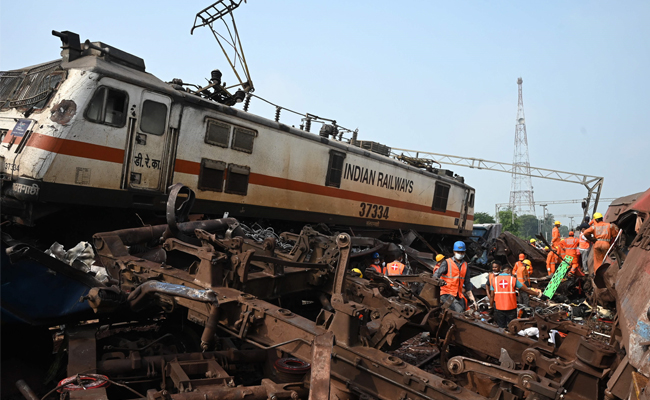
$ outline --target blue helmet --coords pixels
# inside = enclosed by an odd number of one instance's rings
[[[379,259],[380,257],[379,253],[375,252],[373,255],[374,260],[375,259]]]
[[[460,241],[456,241],[458,242],[455,242],[453,247],[453,251],[460,251],[464,252],[466,251],[466,247],[464,242]]]

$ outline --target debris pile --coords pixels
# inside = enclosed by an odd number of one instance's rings
[[[385,252],[399,246],[372,238],[351,236],[346,233],[323,234],[306,225],[300,233],[278,233],[258,226],[246,227],[233,218],[184,222],[169,216],[168,224],[94,234],[92,243],[99,261],[110,278],[105,284],[84,272],[86,288],[79,304],[92,309],[92,316],[74,320],[59,328],[64,337],[49,368],[50,384],[38,396],[76,398],[123,399],[448,399],[647,399],[648,354],[647,333],[639,327],[647,323],[648,296],[634,300],[618,298],[617,302],[639,311],[632,322],[630,312],[613,317],[608,310],[589,301],[570,304],[535,297],[504,330],[493,324],[488,299],[480,299],[478,308],[459,313],[440,300],[440,280],[433,278],[427,255],[401,245],[410,258],[414,273],[389,277],[368,267],[375,252]],[[10,253],[13,264],[27,260],[49,261],[52,268],[81,273],[70,259],[90,259],[91,249],[82,244],[72,252],[53,245],[52,257],[15,242]],[[649,254],[650,220],[646,217],[628,252],[628,259]],[[628,273],[647,285],[649,278],[638,274],[647,264],[623,263],[616,289],[622,288]],[[503,233],[493,254],[509,257],[521,250]],[[28,392],[29,384],[20,382],[21,391]],[[537,250],[527,252],[534,260]]]

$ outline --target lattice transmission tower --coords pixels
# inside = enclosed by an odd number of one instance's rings
[[[514,149],[513,168],[509,206],[513,213],[513,220],[515,213],[518,215],[529,214],[535,215],[535,209],[531,176],[525,120],[522,91],[523,80],[521,77],[517,79],[518,89],[518,107],[516,123]]]

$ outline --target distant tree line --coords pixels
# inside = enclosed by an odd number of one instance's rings
[[[555,217],[551,214],[547,214],[546,219],[538,218],[533,215],[519,215],[515,214],[514,219],[512,211],[508,209],[499,212],[499,221],[502,225],[502,230],[510,232],[524,240],[528,240],[535,237],[538,233],[542,233],[545,238],[550,241],[552,229],[554,225]],[[478,212],[474,214],[474,224],[495,223],[495,219],[491,214],[484,212]],[[560,232],[563,237],[568,237],[569,227],[565,225],[561,225]]]

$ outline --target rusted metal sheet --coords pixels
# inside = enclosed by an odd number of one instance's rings
[[[622,345],[626,350],[631,364],[645,375],[650,377],[650,218],[647,218],[630,247],[626,258],[617,276],[616,286],[619,323],[622,335]]]
[[[546,253],[543,251],[532,246],[528,243],[509,232],[503,232],[496,240],[489,252],[494,258],[513,266],[518,260],[519,254],[526,254],[526,259],[530,260],[533,268],[533,277],[542,277],[547,276],[546,263]]]

